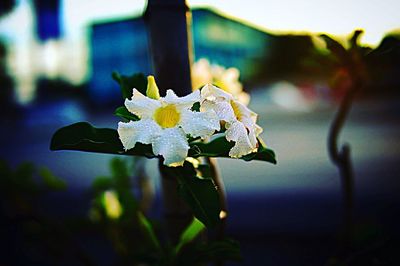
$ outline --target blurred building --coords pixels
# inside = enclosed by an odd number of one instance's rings
[[[114,91],[119,89],[117,85],[111,78],[112,71],[117,71],[123,74],[129,74],[140,72],[147,74],[151,74],[151,60],[146,30],[143,17],[137,17],[128,19],[95,23],[91,25],[90,42],[91,51],[90,60],[92,66],[89,84],[90,95],[96,98],[96,102],[105,103],[119,100],[119,94]],[[206,58],[211,62],[228,67],[234,66],[239,69],[243,80],[249,79],[256,73],[255,62],[262,61],[268,53],[268,45],[272,36],[251,26],[224,16],[210,9],[193,9],[192,14],[193,25],[192,31],[195,59]]]
[[[65,1],[27,0],[13,1],[7,0],[0,8],[0,42],[4,47],[0,76],[12,78],[6,85],[12,93],[4,93],[0,95],[3,100],[13,98],[20,104],[30,104],[36,99],[46,101],[57,94],[70,97],[81,97],[89,94],[88,100],[99,105],[116,103],[120,101],[119,86],[111,79],[111,74],[114,70],[126,75],[140,72],[151,75],[152,69],[146,27],[142,16],[131,17],[131,10],[124,13],[128,18],[121,18],[121,8],[111,13],[109,5],[105,4],[100,7],[91,1]],[[226,67],[234,67],[240,69],[240,78],[247,90],[256,87],[264,88],[276,82],[286,80],[299,87],[310,87],[316,82],[325,84],[332,74],[332,57],[323,48],[315,46],[311,35],[276,35],[268,33],[253,26],[210,9],[192,9],[192,30],[194,59],[206,58],[212,64],[216,64]],[[370,91],[398,90],[399,78],[399,35],[395,34],[384,39],[367,61],[367,67],[371,74]]]

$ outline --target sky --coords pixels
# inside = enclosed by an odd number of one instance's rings
[[[193,6],[209,5],[215,7],[232,16],[242,19],[266,29],[275,31],[304,32],[325,32],[336,35],[348,35],[355,29],[365,29],[365,33],[362,41],[371,44],[377,44],[385,33],[394,29],[400,29],[400,18],[399,14],[400,6],[400,1],[396,0],[289,0],[280,0],[270,1],[248,0],[244,1],[236,0],[192,0],[188,3]]]
[[[200,0],[188,0],[189,7],[212,7],[227,15],[252,24],[262,29],[273,32],[283,32],[302,33],[306,32],[317,33],[323,32],[340,36],[350,35],[356,29],[364,29],[365,33],[361,41],[366,44],[377,45],[386,33],[400,28],[400,18],[399,14],[400,6],[400,0],[281,0]],[[145,0],[113,0],[111,6],[109,0],[84,1],[78,0],[64,0],[66,14],[65,18],[68,25],[77,25],[90,19],[104,19],[118,16],[127,17],[133,14],[140,15],[146,6]],[[86,14],[92,14],[89,19]]]

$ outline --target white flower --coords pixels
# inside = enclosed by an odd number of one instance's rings
[[[220,120],[225,122],[226,133],[226,140],[235,142],[235,144],[229,152],[229,156],[236,158],[238,158],[255,151],[258,147],[257,136],[262,132],[262,128],[256,124],[257,114],[238,101],[234,99],[232,95],[210,84],[206,84],[201,90],[201,97],[202,99],[201,110],[214,110],[218,116]]]
[[[125,105],[128,110],[139,117],[140,121],[131,121],[127,123],[119,122],[118,127],[118,133],[125,150],[133,149],[137,142],[145,144],[151,144],[154,154],[161,155],[164,159],[164,164],[170,166],[177,166],[182,165],[188,153],[189,147],[187,136],[206,138],[212,135],[215,131],[220,129],[219,119],[213,110],[209,110],[202,112],[191,111],[193,104],[200,101],[200,92],[196,91],[184,97],[178,97],[172,90],[168,90],[165,97],[160,97],[157,86],[152,76],[148,76],[148,80],[147,97],[134,88],[131,100],[125,99]]]
[[[207,59],[202,58],[192,65],[192,80],[193,88],[196,89],[200,88],[200,87],[210,83],[216,85],[221,89],[233,95],[236,100],[245,105],[248,105],[250,98],[249,94],[243,91],[243,87],[239,80],[240,73],[238,69],[233,67],[226,69],[224,67],[215,64],[211,65]]]

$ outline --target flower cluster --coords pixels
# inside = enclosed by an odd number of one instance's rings
[[[181,166],[188,155],[189,145],[189,137],[206,140],[216,132],[221,130],[221,126],[226,129],[225,134],[226,139],[235,143],[229,153],[231,157],[238,158],[257,150],[257,136],[263,131],[256,123],[257,115],[237,100],[229,93],[210,84],[205,85],[201,90],[197,90],[184,97],[178,97],[172,90],[168,90],[165,97],[161,97],[153,76],[148,76],[148,82],[146,96],[134,88],[131,100],[125,99],[125,105],[128,111],[139,117],[139,121],[119,122],[118,127],[118,133],[125,150],[133,149],[137,142],[152,145],[153,153],[164,158],[164,164],[170,166]],[[192,110],[194,103],[200,103],[200,111]]]
[[[248,105],[250,98],[249,94],[243,91],[243,87],[239,79],[240,73],[238,69],[233,67],[227,68],[227,69],[222,66],[215,64],[210,64],[208,60],[203,57],[193,64],[192,69],[192,83],[194,89],[198,89],[207,84],[213,84],[225,91],[233,95],[234,98],[244,105]]]

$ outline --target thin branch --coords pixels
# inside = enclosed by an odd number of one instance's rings
[[[328,152],[331,160],[338,168],[340,173],[343,195],[343,204],[344,208],[343,223],[344,228],[343,237],[344,246],[346,246],[350,243],[352,235],[353,227],[354,189],[354,180],[353,169],[351,160],[350,145],[346,143],[339,150],[338,142],[339,136],[352,105],[355,96],[362,86],[361,79],[355,76],[353,84],[350,86],[341,103],[338,111],[331,125],[328,137]],[[356,75],[356,73],[351,73]]]
[[[225,236],[226,225],[227,221],[228,211],[228,207],[226,195],[225,188],[218,166],[217,162],[215,158],[206,157],[206,162],[210,165],[212,173],[212,177],[214,182],[217,187],[218,190],[221,209],[220,220],[221,218],[221,223],[218,229],[217,238],[217,240],[222,240]]]

